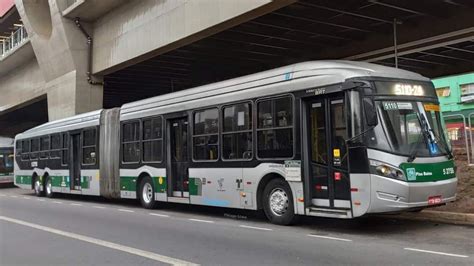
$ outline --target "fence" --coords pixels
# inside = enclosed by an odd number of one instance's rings
[[[466,156],[467,161],[470,166],[474,166],[474,112],[468,115],[467,117],[461,114],[447,115],[443,117],[446,125],[446,135],[450,141],[453,152],[457,153],[462,157]]]
[[[7,56],[10,52],[20,45],[28,39],[28,35],[23,25],[14,32],[8,37],[0,41],[0,56],[3,57]]]

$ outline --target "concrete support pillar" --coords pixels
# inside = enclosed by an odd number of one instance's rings
[[[27,30],[40,69],[45,82],[44,89],[47,95],[49,119],[54,120],[102,108],[103,90],[102,85],[92,85],[87,82],[88,58],[87,39],[77,27],[73,21],[64,17],[58,3],[63,0],[38,1],[34,0],[16,0],[15,4]],[[91,30],[90,25],[84,24],[85,30]]]

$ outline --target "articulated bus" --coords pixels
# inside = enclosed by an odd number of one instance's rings
[[[13,184],[14,166],[13,168],[14,156],[14,149],[13,147],[14,139],[5,137],[0,137],[0,184]]]
[[[291,224],[298,215],[346,218],[359,217],[368,214],[419,210],[455,200],[457,181],[452,155],[445,136],[435,89],[429,79],[412,72],[361,62],[339,61],[317,61],[302,63],[125,104],[119,108],[99,110],[44,124],[15,136],[15,184],[26,189],[33,189],[37,195],[51,197],[57,192],[118,198],[138,199],[144,208],[152,208],[161,202],[169,202],[257,210],[263,210],[270,221],[277,224]]]

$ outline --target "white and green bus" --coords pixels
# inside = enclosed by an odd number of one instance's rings
[[[13,184],[13,178],[14,172],[13,166],[14,158],[14,150],[13,146],[14,140],[13,138],[4,137],[0,137],[0,185],[9,184]]]
[[[452,156],[445,137],[435,89],[429,79],[412,72],[361,62],[339,61],[317,61],[302,63],[125,104],[119,108],[99,110],[44,124],[15,136],[15,185],[34,190],[36,194],[51,197],[56,193],[66,193],[121,198],[138,199],[145,208],[152,208],[161,202],[169,202],[257,210],[263,209],[269,220],[277,224],[290,224],[297,215],[352,218],[375,213],[412,211],[453,201],[456,196],[457,180]]]

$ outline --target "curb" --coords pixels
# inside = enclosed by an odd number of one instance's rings
[[[403,213],[396,216],[397,218],[415,220],[419,220],[437,222],[460,225],[470,225],[474,226],[474,214],[464,213],[451,212],[437,211],[426,210],[418,213]]]

